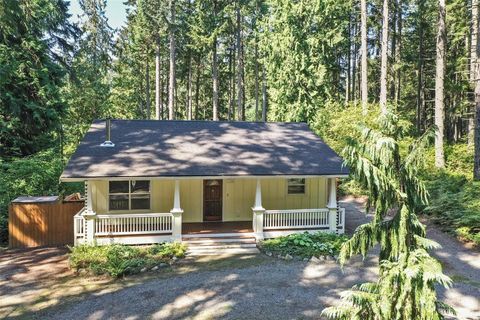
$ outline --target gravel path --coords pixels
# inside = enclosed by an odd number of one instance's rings
[[[358,257],[351,260],[342,271],[334,261],[327,261],[320,264],[300,261],[283,261],[261,255],[241,256],[235,263],[230,258],[226,258],[214,269],[198,267],[200,263],[208,264],[207,261],[194,261],[196,271],[163,278],[153,275],[149,278],[136,280],[134,284],[120,285],[110,290],[107,284],[92,292],[64,300],[60,299],[55,303],[40,309],[39,313],[26,315],[40,319],[219,319],[317,319],[322,309],[338,302],[340,292],[359,282],[376,280],[376,257],[371,256],[364,261]],[[470,250],[434,227],[428,226],[429,236],[444,246],[435,252],[445,266],[445,272],[456,280],[453,288],[441,292],[441,298],[456,308],[460,319],[480,319],[480,259],[478,251]],[[347,232],[352,232],[360,224],[368,221],[369,217],[362,214],[362,202],[357,199],[345,199],[342,204],[347,210]],[[218,263],[221,258],[216,257]]]

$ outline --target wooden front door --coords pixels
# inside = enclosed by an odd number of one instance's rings
[[[203,191],[204,204],[203,213],[204,217],[204,221],[222,221],[222,198],[223,180],[204,180],[204,193]]]

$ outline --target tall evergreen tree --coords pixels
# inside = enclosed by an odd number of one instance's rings
[[[59,120],[65,110],[65,105],[62,100],[60,90],[63,85],[63,78],[70,63],[70,54],[72,47],[69,39],[76,35],[77,29],[68,22],[68,2],[60,0],[22,0],[18,1],[0,1],[0,157],[25,156],[34,153],[51,144],[55,132],[59,132]]]
[[[113,31],[109,25],[105,14],[106,0],[81,0],[79,3],[83,13],[81,17],[81,36],[78,42],[77,49],[73,59],[73,71],[68,83],[66,90],[66,97],[69,104],[68,113],[64,122],[68,136],[72,138],[77,142],[94,119],[107,116],[109,109],[109,99],[111,84],[108,74],[111,68],[111,58],[113,46]]]

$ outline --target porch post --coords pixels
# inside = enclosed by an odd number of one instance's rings
[[[252,207],[253,215],[253,223],[252,223],[255,236],[256,240],[263,240],[263,216],[265,212],[265,210],[262,205],[261,185],[260,180],[261,179],[257,179],[256,183],[256,187],[255,202],[253,209]]]
[[[330,178],[328,179],[329,185],[329,195],[328,202],[327,206],[329,210],[329,231],[333,233],[337,233],[337,206],[336,185],[336,178]]]
[[[89,181],[85,181],[85,211],[83,214],[85,221],[85,237],[86,243],[91,244],[94,242],[95,236],[95,217],[96,213],[93,210],[92,187],[91,183]]]
[[[177,180],[175,180],[174,199],[174,205],[173,209],[169,212],[173,215],[172,220],[172,237],[174,241],[181,241],[182,239],[182,218],[183,210],[181,209],[180,202],[180,182],[177,178]]]

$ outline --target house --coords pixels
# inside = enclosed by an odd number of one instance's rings
[[[63,182],[80,181],[85,183],[86,206],[74,217],[75,244],[85,242],[139,244],[177,240],[181,241],[188,234],[216,236],[238,232],[248,232],[258,239],[269,238],[294,232],[322,230],[343,234],[345,209],[337,207],[336,180],[348,176],[348,169],[342,165],[342,159],[303,123],[287,123],[195,121],[121,120],[94,121],[60,177]]]

